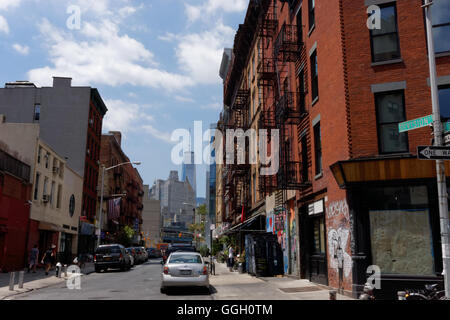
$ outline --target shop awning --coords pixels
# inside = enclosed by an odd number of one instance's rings
[[[420,160],[412,156],[400,156],[395,158],[391,156],[390,158],[378,158],[360,159],[344,161],[340,161],[330,166],[336,181],[341,188],[345,188],[360,183],[395,180],[430,179],[436,179],[436,166],[435,161],[425,160]],[[450,174],[450,162],[445,160],[446,175]]]
[[[224,234],[242,231],[256,231],[254,232],[261,231],[266,231],[265,228],[264,228],[260,230],[244,230],[244,228],[250,225],[256,220],[262,216],[263,216],[263,213],[261,212],[259,213],[247,220],[231,228],[225,232],[224,233]]]
[[[65,232],[65,229],[55,224],[46,222],[40,221],[38,227],[39,230],[42,230],[56,232]]]

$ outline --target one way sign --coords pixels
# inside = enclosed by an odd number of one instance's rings
[[[446,147],[426,146],[418,146],[418,159],[425,160],[450,160],[450,147]]]

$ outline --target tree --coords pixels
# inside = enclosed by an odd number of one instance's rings
[[[131,227],[127,226],[125,226],[118,234],[117,238],[117,242],[125,247],[127,247],[131,246],[133,238],[135,234],[135,232]]]

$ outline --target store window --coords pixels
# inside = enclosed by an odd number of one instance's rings
[[[372,61],[377,62],[386,61],[401,58],[397,23],[397,12],[395,2],[381,7],[381,29],[370,30],[372,51]]]
[[[435,48],[435,53],[450,52],[450,1],[446,0],[434,0],[432,8],[433,35]]]
[[[313,239],[314,243],[313,248],[314,254],[325,254],[325,226],[324,217],[319,217],[321,218],[315,218],[313,221],[313,232],[314,236]]]
[[[418,275],[434,275],[434,266],[431,227],[429,217],[427,186],[422,186],[400,187],[390,187],[370,188],[367,193],[367,201],[370,207],[369,214],[372,264],[380,267],[382,273],[389,274]]]
[[[377,114],[379,145],[379,150],[381,154],[392,153],[409,152],[407,133],[400,133],[399,130],[398,123],[406,121],[404,102],[404,91],[394,92],[380,93],[375,95]]]
[[[446,120],[450,120],[450,85],[447,86],[439,87],[439,101],[441,116],[443,118]]]

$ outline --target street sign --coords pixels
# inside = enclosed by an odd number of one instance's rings
[[[450,122],[445,122],[444,124],[443,122],[443,127],[444,133],[450,132]]]
[[[425,146],[418,146],[418,159],[425,160],[450,160],[450,147],[445,147]]]
[[[411,130],[417,129],[431,125],[433,123],[433,119],[432,115],[428,115],[428,116],[400,123],[399,124],[399,131],[400,133],[405,132]]]

